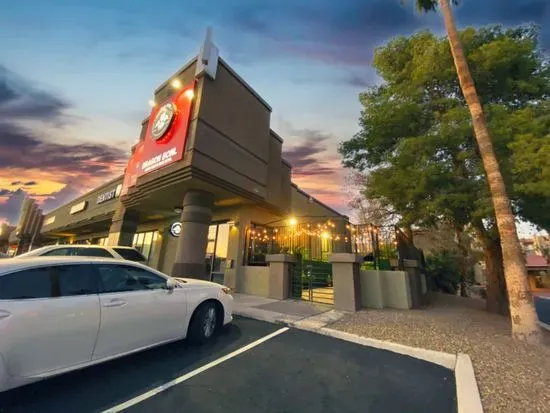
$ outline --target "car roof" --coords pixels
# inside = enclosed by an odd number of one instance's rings
[[[130,249],[135,250],[135,248],[129,246],[109,245],[104,245],[82,244],[57,244],[55,245],[50,245],[42,247],[39,248],[45,248],[43,249],[50,248],[64,248],[68,247],[75,248],[115,248]]]
[[[148,268],[140,264],[126,260],[121,259],[89,257],[63,256],[35,257],[25,259],[11,258],[0,260],[0,275],[6,273],[26,268],[46,266],[68,264],[83,264],[88,263],[99,264],[103,263],[112,264],[120,264],[136,266],[143,268]]]

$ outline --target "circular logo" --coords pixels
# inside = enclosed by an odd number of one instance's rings
[[[170,229],[170,233],[175,237],[179,237],[181,233],[182,229],[182,224],[179,222],[175,222],[171,225]]]
[[[153,122],[151,130],[151,134],[152,138],[156,141],[160,140],[166,133],[169,129],[173,122],[175,115],[175,105],[172,103],[167,103],[161,107],[156,116]]]

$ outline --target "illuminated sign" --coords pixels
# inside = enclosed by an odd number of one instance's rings
[[[43,225],[46,226],[54,223],[56,218],[55,216],[52,216],[46,219],[45,220]]]
[[[138,154],[136,149],[135,155],[129,163],[135,170],[135,178],[131,175],[127,180],[130,187],[131,181],[141,176],[178,161],[183,158],[188,132],[193,100],[195,83],[193,81],[183,86],[180,91],[176,93],[165,102],[152,110],[149,119],[151,119],[148,125],[145,138]],[[133,174],[132,168],[127,168],[127,174]]]
[[[70,210],[70,214],[74,214],[85,210],[87,207],[88,203],[87,201],[83,201],[79,203],[72,206]]]
[[[182,231],[182,226],[181,222],[174,222],[170,227],[170,233],[175,237],[179,237]]]
[[[160,140],[167,132],[172,124],[175,116],[175,105],[170,102],[162,106],[154,119],[153,124],[151,130],[151,137],[156,141]]]
[[[100,204],[109,201],[118,197],[121,193],[122,188],[122,184],[118,184],[117,187],[110,190],[99,195],[97,199],[97,204]]]

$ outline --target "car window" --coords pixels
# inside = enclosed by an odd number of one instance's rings
[[[0,300],[17,300],[28,299],[49,298],[53,296],[53,290],[52,275],[49,268],[32,268],[0,276]]]
[[[136,250],[128,248],[116,248],[115,246],[114,250],[126,260],[138,262],[145,262],[146,258],[140,253]]]
[[[59,296],[65,296],[88,295],[97,293],[97,284],[94,275],[95,275],[90,265],[82,264],[80,265],[67,265],[52,267],[58,283],[59,291]]]
[[[167,283],[165,278],[143,269],[130,266],[116,265],[97,265],[100,276],[101,286],[101,291],[105,293],[162,289],[166,288]]]
[[[43,256],[65,256],[72,255],[72,250],[73,252],[74,248],[59,248],[40,254]]]
[[[75,248],[75,252],[73,255],[81,256],[94,257],[102,257],[113,258],[113,255],[107,250],[103,248],[98,248],[93,247],[89,248]]]

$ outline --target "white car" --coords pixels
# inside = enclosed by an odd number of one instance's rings
[[[122,260],[79,257],[39,257],[25,260],[9,259],[0,261],[0,392],[53,376],[110,360],[166,343],[186,338],[200,343],[210,340],[218,329],[232,321],[233,298],[228,288],[210,282],[191,279],[175,279],[141,264]]]
[[[146,258],[138,251],[135,248],[126,246],[110,246],[88,245],[70,244],[66,245],[60,244],[41,247],[36,249],[14,257],[15,258],[29,258],[41,256],[68,256],[91,257],[113,258],[133,261],[137,262],[146,263]]]

